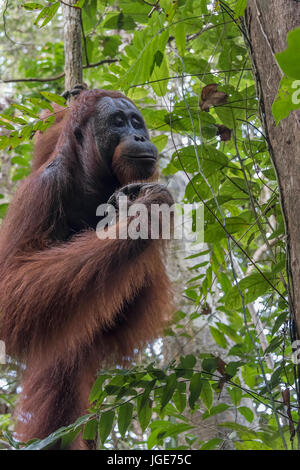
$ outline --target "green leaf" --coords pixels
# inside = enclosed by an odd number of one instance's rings
[[[135,54],[136,58],[131,62],[129,68],[126,64],[126,71],[121,80],[120,85],[122,88],[127,89],[134,84],[148,81],[152,73],[152,68],[153,62],[158,50],[164,55],[166,44],[169,37],[168,31],[164,31],[161,35],[156,34],[152,39],[146,41],[146,43],[138,44],[139,49],[127,49],[127,51]],[[165,78],[167,63],[166,60],[162,72],[159,73],[160,67],[155,66],[156,73],[161,78]],[[154,80],[159,79],[155,74]],[[165,84],[160,86],[164,88]],[[157,92],[161,92],[159,88]]]
[[[202,360],[202,368],[203,370],[211,373],[215,371],[217,369],[218,365],[218,358],[214,357],[209,357]]]
[[[164,55],[163,58],[162,62],[160,66],[155,65],[154,69],[150,77],[151,85],[153,90],[156,94],[158,96],[163,96],[166,94],[168,85],[169,77],[170,76],[168,59],[166,55]]]
[[[65,98],[64,98],[61,96],[50,92],[42,91],[41,94],[42,95],[51,102],[53,102],[59,105],[64,106],[65,106],[66,102]]]
[[[24,166],[29,167],[29,163],[24,158],[16,156],[11,159],[11,161],[13,164],[17,164],[21,166]]]
[[[195,427],[189,424],[181,423],[176,424],[169,421],[157,420],[151,424],[152,431],[148,439],[147,443],[148,449],[152,449],[156,445],[162,443],[164,438],[171,437],[175,437],[179,434],[187,431]]]
[[[217,405],[210,408],[212,409],[205,411],[202,416],[202,420],[204,420],[210,417],[223,412],[227,410],[229,407],[230,406],[224,403],[221,403]]]
[[[106,19],[102,26],[105,29],[112,29],[121,30],[132,31],[136,28],[136,24],[132,16],[126,15],[125,16],[123,12],[117,13],[113,12],[113,13],[107,15]]]
[[[172,1],[172,2],[168,0],[160,0],[161,5],[164,9],[166,14],[166,18],[170,24],[173,20],[178,7],[178,2],[176,1]]]
[[[103,445],[111,432],[114,420],[115,412],[111,410],[112,411],[107,411],[102,413],[100,419],[99,428],[99,430],[100,438]]]
[[[190,391],[189,400],[189,404],[192,409],[194,408],[195,404],[199,397],[202,389],[203,382],[202,378],[201,373],[195,373],[192,377],[190,382],[190,386],[189,391]]]
[[[216,448],[220,443],[221,445],[222,439],[218,438],[213,438],[200,447],[200,450],[212,450]]]
[[[120,38],[120,36],[112,36],[106,37],[104,38],[103,55],[106,56],[113,58],[115,57],[118,51],[119,46],[123,43],[122,42]]]
[[[136,16],[141,23],[148,23],[149,21],[148,12],[149,14],[149,7],[148,5],[144,3],[139,1],[140,0],[128,2],[128,0],[118,0],[118,5],[122,11],[126,14],[130,16]]]
[[[157,65],[158,69],[161,65],[164,57],[164,54],[159,50],[157,50],[154,55],[153,59],[153,63],[152,63],[150,75],[151,75],[154,69],[155,65]]]
[[[235,13],[235,18],[237,18],[244,15],[245,10],[247,6],[247,0],[237,0],[237,1],[236,5],[234,9]]]
[[[40,27],[41,28],[43,27],[50,22],[53,17],[57,11],[60,5],[60,1],[56,2],[55,2],[51,5],[43,8],[41,12],[39,14],[34,23],[36,25]],[[42,19],[43,21],[40,26],[39,24]]]
[[[194,355],[190,354],[189,355],[183,356],[180,357],[180,362],[179,367],[185,369],[193,369],[196,364],[196,359]]]
[[[300,50],[299,46],[300,42],[300,26],[295,29],[290,31],[287,35],[287,42],[288,46],[286,50],[280,53],[275,54],[277,60],[282,70],[288,77],[296,79],[300,79]]]
[[[242,406],[238,408],[238,411],[244,416],[247,421],[251,423],[252,422],[254,418],[254,414],[252,410],[249,408],[245,406]]]
[[[204,404],[208,410],[210,410],[213,402],[213,392],[210,384],[208,380],[203,380],[201,392],[201,398]]]
[[[149,398],[150,394],[154,387],[156,383],[157,379],[155,377],[155,379],[148,382],[147,383],[145,387],[144,392],[141,397],[141,399],[140,406],[143,407],[146,402],[149,402]]]
[[[40,117],[35,113],[29,108],[22,105],[16,104],[14,104],[14,107],[22,111],[27,115],[36,119],[37,119]]]
[[[98,399],[100,395],[102,392],[102,386],[105,380],[111,376],[107,374],[105,374],[99,376],[94,383],[90,392],[89,400],[91,403]]]
[[[118,428],[120,433],[123,438],[125,437],[125,434],[130,424],[132,419],[133,409],[133,405],[129,402],[128,402],[119,407],[118,420]]]
[[[281,345],[284,340],[284,338],[280,336],[272,339],[270,343],[264,352],[265,355],[269,353],[273,352]]]
[[[77,436],[80,432],[81,430],[82,429],[78,428],[74,430],[72,429],[67,433],[62,436],[61,441],[60,449],[65,450],[63,449],[67,449]]]
[[[185,410],[186,406],[186,394],[184,393],[182,393],[178,390],[176,390],[173,396],[173,401],[175,405],[175,406],[179,412],[180,413],[181,413]]]
[[[277,95],[273,103],[272,108],[272,112],[277,126],[280,121],[288,116],[291,112],[300,108],[300,80],[295,80],[291,78],[284,76],[281,80],[279,86]]]
[[[38,3],[33,2],[29,2],[29,3],[22,4],[22,6],[23,8],[31,11],[34,10],[39,10],[43,9],[43,5]]]
[[[0,122],[0,126],[4,127],[9,130],[14,130],[15,128],[12,124],[8,123],[8,122],[1,119]],[[0,136],[3,137],[5,136]]]
[[[266,279],[272,280],[275,274],[268,272],[264,272],[265,279],[260,273],[254,273],[242,279],[239,283],[239,287],[244,296],[245,304],[252,302],[264,294],[270,289],[270,285]],[[238,287],[235,285],[222,299],[225,303],[227,308],[237,309],[242,306],[242,302],[240,293]]]
[[[210,326],[210,331],[214,339],[219,346],[225,349],[227,346],[227,341],[223,333],[221,332],[216,328],[212,326]]]
[[[186,47],[186,28],[184,22],[180,22],[182,23],[178,23],[175,28],[175,39],[177,48],[180,55],[183,56],[185,55]]]
[[[27,124],[27,121],[19,117],[14,116],[10,114],[0,114],[0,117],[11,122],[19,124]],[[0,136],[3,137],[5,136]]]
[[[241,338],[240,337],[234,329],[224,323],[218,322],[216,322],[216,324],[219,330],[220,330],[231,339],[236,342],[239,342]]]
[[[237,442],[239,441],[234,442],[234,444],[237,450],[272,450],[272,448],[263,443],[259,441],[251,440],[252,441],[244,442]]]
[[[50,103],[49,103],[46,101],[39,98],[29,97],[30,98],[26,98],[26,102],[27,101],[39,107],[39,108],[51,110],[49,111],[53,112],[53,108]]]
[[[224,168],[228,165],[228,157],[222,152],[210,145],[200,145],[196,147],[202,170],[207,178],[208,177],[216,173],[216,171],[220,170]],[[172,158],[172,162],[178,169],[182,170],[183,165],[184,170],[188,172],[198,172],[199,168],[195,148],[194,146],[185,146],[173,154]]]
[[[0,218],[3,218],[6,214],[8,207],[8,203],[3,203],[5,204],[0,204]]]
[[[83,8],[85,1],[86,0],[78,0],[74,5],[74,7],[81,8]]]
[[[250,436],[257,437],[257,433],[254,431],[253,431],[247,427],[242,425],[235,422],[231,422],[227,421],[229,422],[225,422],[218,424],[218,426],[223,427],[225,427],[233,430],[237,432],[245,433],[245,434]]]
[[[42,440],[35,440],[21,450],[39,450],[46,449],[50,447],[60,439],[67,435],[67,441],[71,437],[73,440],[76,430],[81,430],[80,427],[73,426],[75,425],[71,425],[67,427],[62,427]],[[76,420],[77,426],[82,425],[90,419],[90,415],[86,415]]]
[[[83,438],[83,439],[90,440],[95,440],[97,435],[98,423],[98,419],[96,418],[87,422],[84,427]]]
[[[137,409],[139,422],[141,426],[143,433],[149,424],[152,416],[152,404],[149,398],[141,407],[142,403],[142,397],[138,397],[137,400]]]
[[[272,334],[273,336],[286,321],[287,321],[288,317],[288,312],[282,312],[276,319],[274,325],[272,329]]]
[[[169,376],[168,376],[166,385],[164,388],[162,397],[161,402],[161,411],[171,399],[175,390],[177,385],[177,381],[176,374],[174,373]]]
[[[232,402],[235,406],[239,406],[240,402],[242,398],[242,390],[237,387],[232,387],[234,388],[227,388],[228,391],[231,398]]]
[[[168,140],[168,136],[166,135],[161,134],[161,135],[156,136],[151,139],[152,143],[157,147],[159,153],[161,153],[167,144]]]
[[[228,376],[232,378],[233,377],[235,376],[238,370],[244,363],[243,361],[231,361],[233,362],[229,362],[226,366],[225,371]]]

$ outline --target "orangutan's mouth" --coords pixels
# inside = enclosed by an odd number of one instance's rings
[[[141,154],[139,155],[126,155],[126,159],[127,158],[131,160],[133,160],[136,162],[152,162],[152,163],[156,162],[156,156],[155,156],[152,154]]]

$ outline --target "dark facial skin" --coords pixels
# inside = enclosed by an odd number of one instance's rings
[[[103,97],[98,104],[98,111],[94,119],[94,130],[95,136],[100,153],[108,166],[113,167],[113,163],[117,160],[118,167],[123,166],[127,170],[131,168],[133,173],[136,172],[136,178],[144,179],[152,176],[155,170],[158,153],[156,147],[150,142],[148,133],[143,118],[135,106],[128,100],[120,98]]]

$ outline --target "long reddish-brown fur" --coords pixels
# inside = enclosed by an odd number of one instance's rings
[[[92,228],[70,228],[70,213],[81,210],[94,212],[97,205],[107,200],[117,187],[130,182],[130,174],[108,175],[107,169],[98,164],[101,159],[89,126],[83,126],[94,112],[97,101],[104,96],[123,97],[120,93],[100,90],[91,90],[83,92],[70,109],[55,107],[56,117],[54,125],[37,138],[32,174],[23,182],[11,204],[0,233],[0,338],[5,341],[8,353],[27,364],[22,381],[22,392],[17,411],[17,437],[24,442],[34,437],[43,438],[60,427],[71,423],[87,410],[89,390],[99,368],[113,363],[124,364],[141,348],[160,334],[171,313],[171,289],[161,252],[162,240],[131,240],[113,239],[99,240]],[[80,147],[75,137],[76,129],[83,129],[84,147]],[[72,448],[85,448],[84,442],[78,438]],[[148,205],[153,201],[145,196],[140,200]],[[83,192],[87,199],[80,207]]]

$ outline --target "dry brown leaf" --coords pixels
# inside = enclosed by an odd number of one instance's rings
[[[214,83],[212,84],[206,85],[202,90],[201,94],[201,98],[200,107],[202,111],[209,112],[211,106],[212,107],[213,106],[226,104],[228,97],[228,96],[225,92],[219,91],[217,90],[218,86],[219,85]]]
[[[223,376],[225,376],[226,375],[225,370],[225,369],[227,365],[225,361],[224,361],[219,357],[218,356],[217,368],[218,372]]]
[[[231,130],[227,127],[224,125],[219,125],[217,124],[216,126],[218,130],[216,135],[221,137],[220,141],[230,141],[231,139]]]
[[[227,363],[223,361],[219,356],[217,359],[217,370],[221,375],[221,377],[218,382],[217,387],[218,392],[221,393],[223,389],[224,384],[226,383],[229,377],[228,376],[225,371],[225,369],[227,365]]]
[[[290,391],[288,387],[287,389],[283,390],[282,393],[283,401],[287,409],[288,423],[289,421],[290,437],[292,441],[295,435],[295,428],[294,423],[292,417],[291,411],[290,396]]]
[[[204,315],[208,315],[212,312],[211,308],[209,304],[205,303],[202,308],[201,310],[201,314]]]

